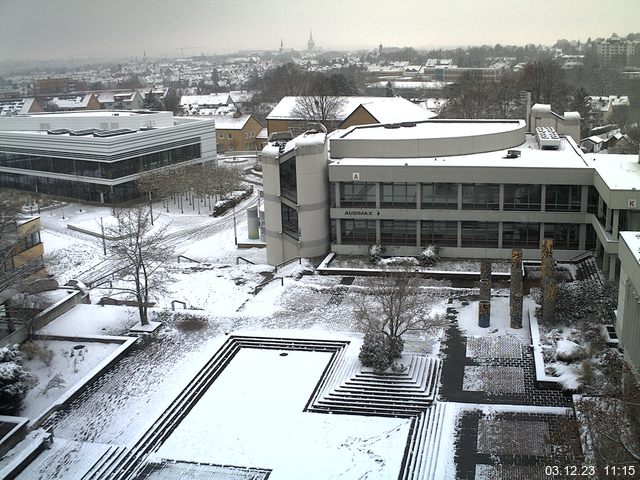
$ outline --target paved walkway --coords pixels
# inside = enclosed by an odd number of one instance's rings
[[[473,404],[459,416],[455,447],[456,475],[457,480],[511,480],[544,478],[544,466],[549,460],[549,439],[562,438],[572,449],[579,448],[576,437],[564,439],[564,428],[567,423],[575,421],[571,416],[546,413],[544,407],[572,407],[572,396],[557,389],[538,388],[535,379],[535,367],[530,346],[522,344],[518,339],[510,336],[486,337],[466,337],[457,327],[457,301],[451,300],[446,315],[452,322],[446,333],[446,339],[442,346],[444,355],[440,395],[442,401]],[[480,409],[477,404],[489,406]]]

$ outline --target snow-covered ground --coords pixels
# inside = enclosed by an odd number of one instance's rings
[[[43,341],[35,340],[38,345],[53,352],[49,365],[37,357],[25,361],[24,366],[38,378],[38,384],[29,391],[24,402],[24,407],[20,413],[21,416],[33,419],[39,416],[63,394],[69,390],[107,357],[121,346],[117,343],[81,342],[50,340]],[[62,380],[61,384],[55,380],[56,375]]]
[[[280,352],[276,350],[242,349],[191,412],[156,454],[157,458],[204,463],[244,465],[273,469],[272,479],[304,478],[321,480],[333,478],[397,478],[411,420],[401,419],[319,414],[303,412],[305,405],[326,365],[331,354],[318,352]]]
[[[275,275],[272,267],[266,265],[265,249],[236,249],[233,213],[216,219],[192,209],[182,213],[172,204],[168,213],[159,203],[154,206],[158,228],[166,224],[177,258],[170,266],[171,278],[168,295],[153,299],[158,303],[151,310],[152,319],[159,314],[164,322],[149,344],[123,359],[75,406],[55,420],[55,447],[38,458],[19,478],[24,479],[58,470],[49,478],[74,478],[91,464],[79,457],[99,458],[106,445],[131,446],[152,424],[223,344],[228,334],[273,331],[273,335],[314,338],[336,335],[346,339],[358,338],[354,297],[367,283],[357,276],[351,288],[344,287],[339,276],[300,275],[311,268],[308,263],[286,265],[256,295],[253,288]],[[409,431],[409,419],[304,413],[304,407],[327,363],[328,353],[288,351],[282,358],[277,350],[241,350],[160,449],[154,458],[274,469],[271,478],[397,478]],[[110,208],[75,204],[59,209],[43,213],[43,241],[50,256],[49,269],[63,283],[99,269],[106,263],[101,238],[66,228],[68,224],[98,232],[100,216],[105,225],[112,224]],[[90,290],[93,305],[78,305],[47,326],[41,333],[70,336],[123,335],[138,321],[136,308],[95,305],[101,297],[122,295],[117,282]],[[468,335],[511,336],[528,345],[528,324],[515,331],[508,326],[508,297],[497,296],[492,299],[492,324],[488,330],[477,327],[477,302],[457,306],[460,328]],[[456,419],[466,408],[451,404],[443,423],[441,464],[442,479],[455,479],[454,447]],[[72,363],[64,352],[77,344],[57,347],[53,367],[42,370],[43,380],[62,370],[66,385],[74,384]],[[406,354],[439,354],[438,338],[418,335],[406,339]],[[432,312],[445,313],[449,283],[424,280],[423,287],[438,294]],[[34,415],[43,408],[37,386],[26,399],[25,414]],[[246,214],[238,207],[235,220],[238,240],[246,238]],[[110,355],[86,343],[85,361],[97,361]],[[186,303],[187,309],[170,313],[172,300]],[[480,269],[466,264],[448,269]],[[196,260],[178,262],[178,254]],[[255,197],[246,201],[244,206],[255,204]],[[236,260],[241,256],[257,265]]]

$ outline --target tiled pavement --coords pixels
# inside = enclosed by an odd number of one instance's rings
[[[508,405],[517,410],[518,406],[549,407],[572,407],[572,396],[559,390],[538,388],[535,379],[535,366],[529,345],[523,345],[513,337],[467,337],[460,332],[455,321],[457,312],[452,301],[446,314],[452,323],[448,330],[443,348],[444,357],[441,381],[440,398],[444,401],[474,404]],[[549,437],[561,438],[562,426],[573,417],[544,413],[518,412],[507,412],[487,414],[471,406],[458,419],[455,457],[457,473],[456,478],[460,480],[496,480],[545,479],[544,464],[549,462]],[[579,450],[577,436],[565,440],[574,449]]]

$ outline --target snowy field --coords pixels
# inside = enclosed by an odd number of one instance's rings
[[[155,459],[165,459],[226,465],[247,465],[274,470],[270,478],[276,480],[298,478],[322,480],[336,478],[396,478],[399,472],[410,423],[408,419],[399,419],[306,413],[302,411],[330,357],[329,353],[242,349],[191,412],[155,455]]]

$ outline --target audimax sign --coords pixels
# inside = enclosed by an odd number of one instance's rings
[[[379,216],[381,212],[377,211],[373,211],[355,210],[346,210],[344,213],[345,216],[357,216],[362,217]]]

